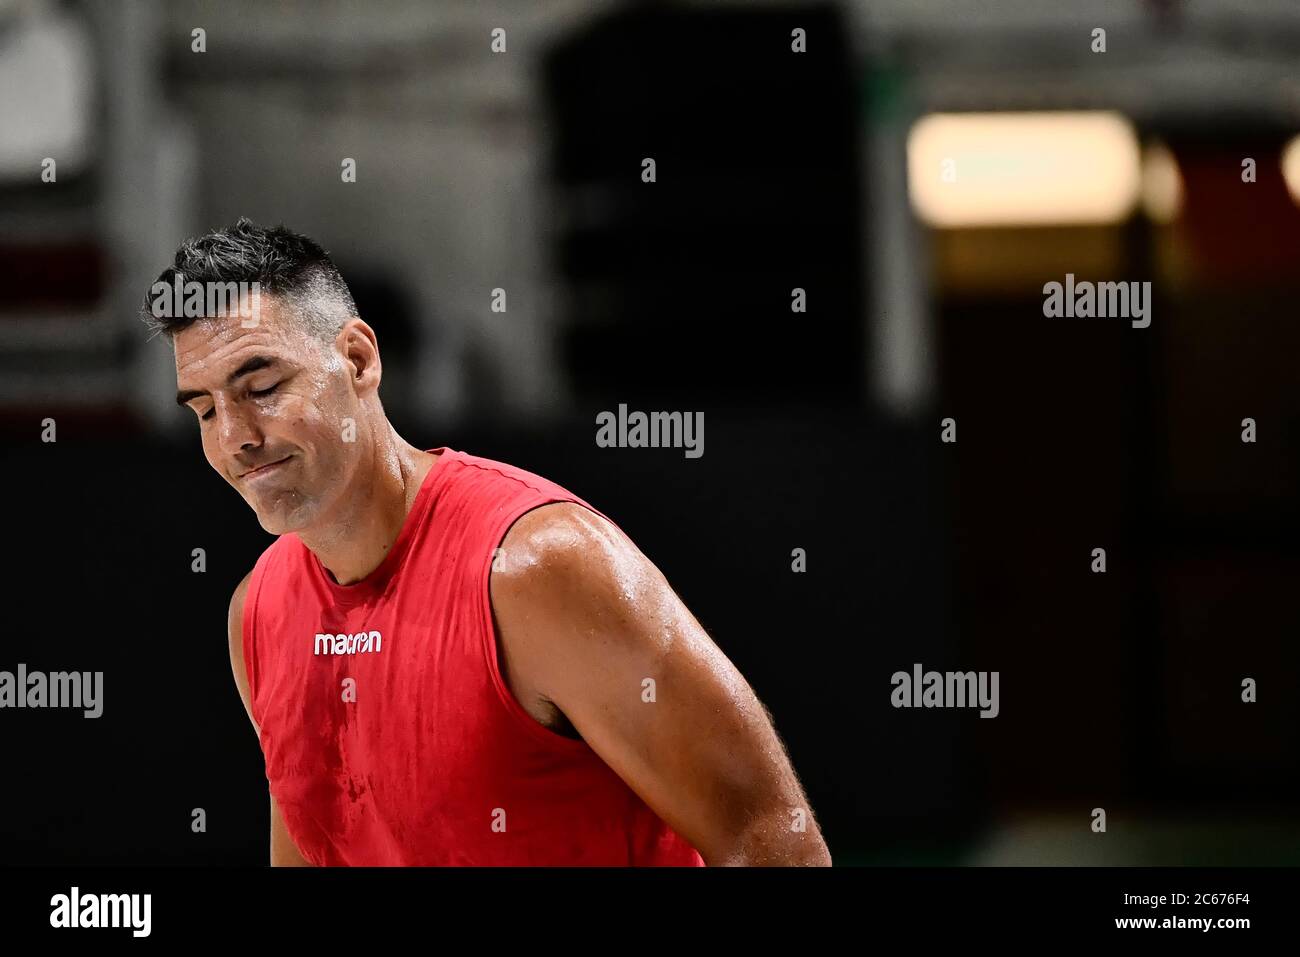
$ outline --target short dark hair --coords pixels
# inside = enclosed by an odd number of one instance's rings
[[[275,295],[292,303],[310,334],[329,342],[349,317],[356,315],[356,305],[344,279],[326,251],[317,242],[282,225],[262,227],[243,216],[234,224],[185,241],[177,250],[173,263],[159,275],[158,282],[171,285],[179,273],[185,282],[209,283],[257,282],[262,293]],[[171,340],[177,332],[193,323],[197,317],[182,315],[159,317],[152,308],[151,292],[142,305],[142,318],[151,329]]]

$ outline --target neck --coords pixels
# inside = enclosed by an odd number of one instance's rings
[[[382,430],[355,472],[343,496],[339,515],[325,527],[299,531],[298,536],[340,585],[349,585],[361,581],[381,564],[395,543],[420,487],[437,457],[407,444],[389,425]]]

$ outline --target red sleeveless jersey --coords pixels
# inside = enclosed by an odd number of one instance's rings
[[[592,507],[556,484],[514,467],[443,447],[426,477],[391,550],[374,572],[357,584],[340,586],[294,533],[281,536],[259,557],[252,574],[243,614],[243,645],[254,719],[259,727],[267,779],[291,837],[306,858],[316,865],[704,865],[700,854],[661,820],[586,743],[544,728],[516,701],[499,671],[488,582],[494,553],[511,524],[530,509],[558,500]]]

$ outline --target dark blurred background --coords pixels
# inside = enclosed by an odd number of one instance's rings
[[[1300,330],[1294,318],[1300,258],[1300,6],[1291,1],[863,0],[839,3],[418,2],[0,2],[0,418],[5,464],[8,607],[0,669],[104,671],[105,712],[1,711],[0,863],[264,863],[268,809],[261,756],[229,673],[224,618],[232,590],[270,540],[243,503],[204,462],[191,412],[176,407],[173,355],[137,318],[141,297],[183,239],[245,216],[306,232],[331,251],[381,342],[385,408],[406,440],[504,460],[558,481],[614,518],[653,559],[772,711],[838,864],[1235,864],[1300,862],[1300,617],[1295,598],[1300,562]],[[920,662],[928,669],[1000,671],[1001,714],[892,708],[890,675]],[[705,412],[705,454],[595,446],[595,415],[619,407]],[[1152,324],[1043,318],[1043,283],[1081,279],[1152,282]],[[958,442],[940,442],[942,418],[956,419]],[[657,160],[657,182],[641,182],[642,158]],[[1245,677],[1258,681],[1258,702],[1240,700]],[[1256,419],[1258,441],[1242,442],[1242,418]],[[192,549],[206,549],[207,572],[191,572]],[[1089,829],[1096,807],[1107,809],[1107,833]],[[1090,571],[1096,547],[1107,549],[1107,573]],[[507,312],[491,311],[492,289],[506,289]],[[189,829],[196,807],[207,811],[207,833]],[[807,571],[792,572],[792,549],[806,549]]]

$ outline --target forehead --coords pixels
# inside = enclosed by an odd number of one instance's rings
[[[279,301],[263,295],[260,307],[260,314],[255,324],[245,327],[240,316],[203,317],[176,333],[173,338],[178,383],[184,386],[191,381],[218,375],[237,364],[251,352],[298,361],[304,361],[310,346],[310,338]]]

